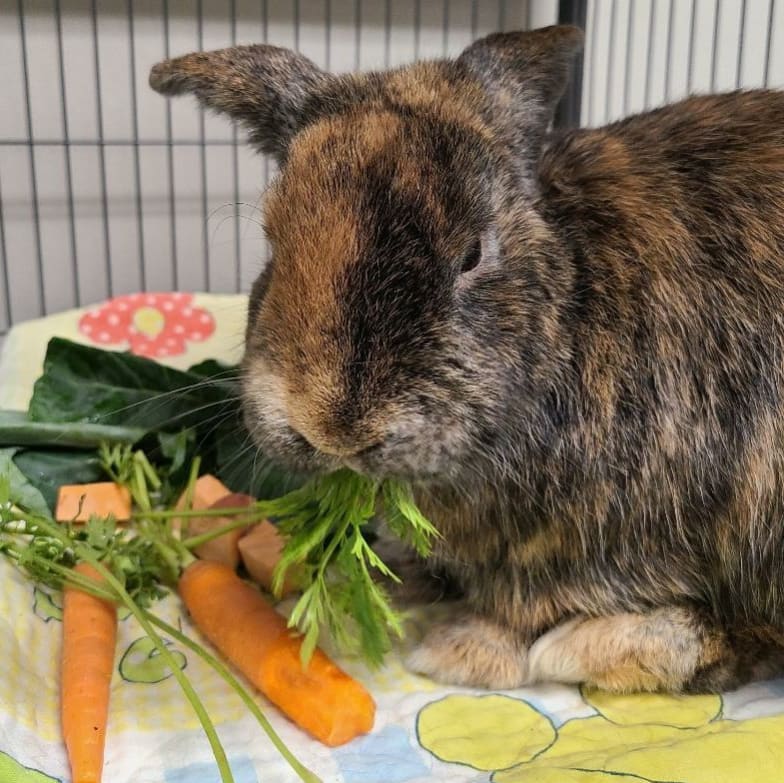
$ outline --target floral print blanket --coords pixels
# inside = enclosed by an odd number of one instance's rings
[[[285,740],[300,759],[328,783],[638,783],[779,783],[784,767],[784,680],[756,684],[721,696],[676,697],[660,695],[613,696],[554,684],[496,693],[441,686],[404,671],[401,648],[377,671],[370,672],[357,660],[338,658],[341,665],[370,689],[379,705],[374,732],[341,748],[329,749],[307,738],[259,697],[259,702]],[[15,327],[6,340],[0,362],[0,407],[24,409],[42,365],[47,341],[55,335],[118,350],[128,350],[182,368],[211,357],[234,363],[241,356],[246,302],[245,297],[176,293],[121,296],[101,305],[55,315]],[[49,783],[70,781],[58,723],[57,676],[61,610],[58,595],[36,589],[5,562],[0,562],[0,783]],[[109,783],[218,783],[217,772],[195,718],[170,674],[157,658],[133,618],[122,617],[114,678],[104,779]],[[287,783],[297,779],[275,753],[241,703],[190,652],[170,644],[176,660],[189,673],[220,731],[237,783]],[[158,607],[165,619],[195,633],[172,597]],[[409,645],[420,635],[430,619],[423,614],[412,619]]]

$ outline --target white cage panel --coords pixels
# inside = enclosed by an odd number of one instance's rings
[[[784,88],[784,2],[773,0],[590,0],[587,12],[581,123],[588,126],[598,126],[625,116],[673,101],[690,94],[766,86]]]

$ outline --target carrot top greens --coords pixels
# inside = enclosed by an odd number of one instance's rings
[[[314,480],[301,489],[274,501],[276,508],[270,515],[280,518],[279,527],[287,539],[275,576],[275,590],[282,586],[285,570],[296,563],[302,575],[303,592],[292,612],[290,622],[304,633],[303,656],[308,656],[317,644],[320,627],[325,626],[338,646],[345,650],[360,653],[370,665],[379,665],[389,648],[392,635],[402,636],[401,616],[392,607],[386,592],[374,575],[398,581],[398,577],[386,566],[369,545],[365,532],[377,509],[384,515],[391,530],[409,543],[423,556],[428,553],[436,530],[414,505],[410,487],[392,480],[379,482],[344,469]]]
[[[300,488],[278,498],[259,501],[244,508],[216,510],[215,516],[234,518],[229,524],[202,535],[177,541],[169,526],[174,515],[187,518],[187,514],[171,511],[155,512],[152,507],[156,489],[163,485],[143,453],[122,445],[101,448],[106,471],[114,480],[128,486],[139,510],[135,527],[157,547],[161,569],[158,576],[173,581],[178,576],[183,547],[189,550],[232,529],[248,526],[266,518],[275,518],[286,542],[275,574],[274,589],[280,591],[286,571],[296,564],[303,592],[290,615],[290,625],[305,634],[301,653],[306,661],[317,645],[321,629],[325,629],[340,649],[361,655],[370,666],[380,665],[393,636],[402,637],[402,620],[377,577],[400,580],[371,549],[366,533],[377,512],[383,515],[390,529],[423,556],[427,555],[436,530],[415,506],[410,487],[400,482],[375,480],[344,469],[312,480]],[[195,462],[190,471],[193,481],[199,470]]]

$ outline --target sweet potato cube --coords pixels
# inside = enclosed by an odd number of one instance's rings
[[[273,572],[280,558],[284,543],[283,539],[275,525],[266,520],[254,526],[239,542],[239,550],[242,561],[251,578],[258,583],[268,591],[272,592]],[[298,589],[295,568],[290,568],[286,574],[282,590],[282,596],[290,594]]]
[[[247,528],[239,528],[196,547],[193,551],[199,558],[223,563],[233,569],[238,567],[240,560],[238,544],[243,535],[247,532]],[[224,526],[232,522],[237,517],[207,516],[190,518],[188,530],[188,536],[196,536]],[[227,508],[238,508],[250,505],[255,502],[254,498],[245,494],[231,493],[224,496],[210,506],[210,509]]]
[[[129,490],[113,482],[98,482],[89,484],[71,485],[62,485],[59,489],[55,516],[58,521],[66,521],[87,522],[92,514],[101,517],[112,515],[118,520],[129,520],[131,513],[131,498]]]
[[[224,497],[231,494],[231,490],[227,487],[218,479],[210,474],[206,474],[198,478],[194,485],[192,501],[192,510],[199,510],[209,509],[215,503]],[[176,510],[183,510],[186,506],[186,492],[183,492],[175,506]]]

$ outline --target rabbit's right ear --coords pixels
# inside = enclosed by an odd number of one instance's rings
[[[161,62],[152,68],[149,79],[150,86],[163,95],[194,94],[204,107],[223,113],[244,125],[250,131],[250,141],[263,152],[274,156],[281,162],[285,159],[288,146],[292,138],[308,120],[308,102],[331,78],[308,59],[290,50],[268,45],[251,45],[206,52],[197,52]]]

